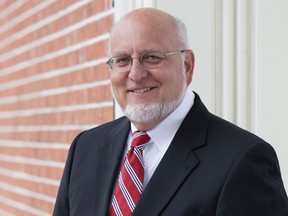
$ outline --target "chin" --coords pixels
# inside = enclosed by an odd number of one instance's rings
[[[147,123],[148,122],[166,117],[171,113],[179,106],[180,102],[176,101],[171,101],[173,102],[160,103],[148,104],[150,105],[145,104],[141,104],[127,105],[124,111],[125,114],[127,118],[131,121]]]

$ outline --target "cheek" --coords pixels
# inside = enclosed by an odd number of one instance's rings
[[[118,103],[122,102],[122,101],[125,96],[125,78],[121,77],[123,76],[115,75],[111,75],[110,80],[111,78],[111,87],[116,100],[118,101]]]
[[[164,81],[163,83],[165,84],[165,82],[170,89],[171,87],[172,92],[174,90],[182,89],[184,80],[183,74],[178,74],[181,72],[177,72],[173,71],[174,72],[170,73],[170,76],[167,76]]]
[[[119,88],[124,88],[125,86],[125,80],[123,76],[114,74],[111,74],[110,78],[111,82],[111,84],[114,90],[121,89]]]
[[[169,92],[171,100],[172,99],[177,99],[179,96],[180,94],[181,96],[184,89],[185,87],[185,90],[187,85],[186,82],[186,77],[182,76],[184,75],[182,74],[175,75],[177,74],[174,75],[170,77],[169,85],[167,85],[167,92]]]

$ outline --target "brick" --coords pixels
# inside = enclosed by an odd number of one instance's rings
[[[55,198],[59,187],[54,183],[60,181],[70,144],[76,135],[94,125],[99,125],[114,119],[114,108],[109,79],[110,75],[108,68],[105,62],[107,55],[108,34],[114,18],[112,13],[90,23],[84,23],[89,19],[110,10],[113,0],[95,0],[82,4],[86,1],[64,0],[58,0],[35,13],[31,11],[37,7],[45,1],[31,0],[21,3],[15,0],[9,0],[0,5],[0,13],[13,4],[19,4],[19,7],[0,20],[0,158],[0,184],[7,184],[37,193]],[[36,210],[52,213],[54,203],[6,190],[0,188],[0,196],[15,202],[24,204]],[[15,205],[8,205],[0,201],[0,212],[5,211],[15,215],[30,216],[35,214],[20,209]],[[30,16],[24,18],[10,27],[1,31],[2,27],[28,12]],[[63,15],[48,23],[44,23],[45,18],[52,17],[61,12]],[[43,183],[34,179],[41,178],[53,180],[53,184]],[[73,11],[66,13],[68,7],[84,4]],[[23,173],[26,178],[13,177],[13,173]],[[61,148],[53,147],[54,143],[65,146]],[[36,28],[35,23],[43,23]],[[99,41],[94,41],[99,37],[104,37]],[[71,27],[73,27],[73,31],[67,32]],[[29,144],[35,147],[26,146]]]

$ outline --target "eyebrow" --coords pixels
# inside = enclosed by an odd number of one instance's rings
[[[153,48],[147,48],[142,51],[144,52],[157,51],[157,49]]]
[[[141,53],[150,52],[161,52],[163,51],[158,49],[152,48],[146,48],[148,49],[144,49]]]
[[[115,53],[112,53],[112,56],[116,56],[127,55],[127,54],[122,53],[124,52],[119,51]]]
[[[162,52],[164,51],[154,48],[147,48],[143,50],[138,54],[140,55],[147,52]],[[121,51],[118,51],[114,53],[113,52],[112,56],[119,56],[123,55],[128,56],[132,56],[130,55],[129,55]]]

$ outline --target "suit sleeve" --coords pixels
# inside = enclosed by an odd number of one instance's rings
[[[71,145],[68,154],[63,174],[57,196],[55,205],[54,207],[53,216],[69,216],[70,214],[69,201],[69,185],[71,172],[76,144],[79,138],[82,133],[80,133],[74,140]]]
[[[288,202],[287,197],[281,177],[278,160],[274,149],[268,144],[262,141],[251,145],[244,150],[234,162],[234,164],[227,177],[220,196],[219,198],[216,215],[221,216],[231,215],[236,216],[288,216]]]

